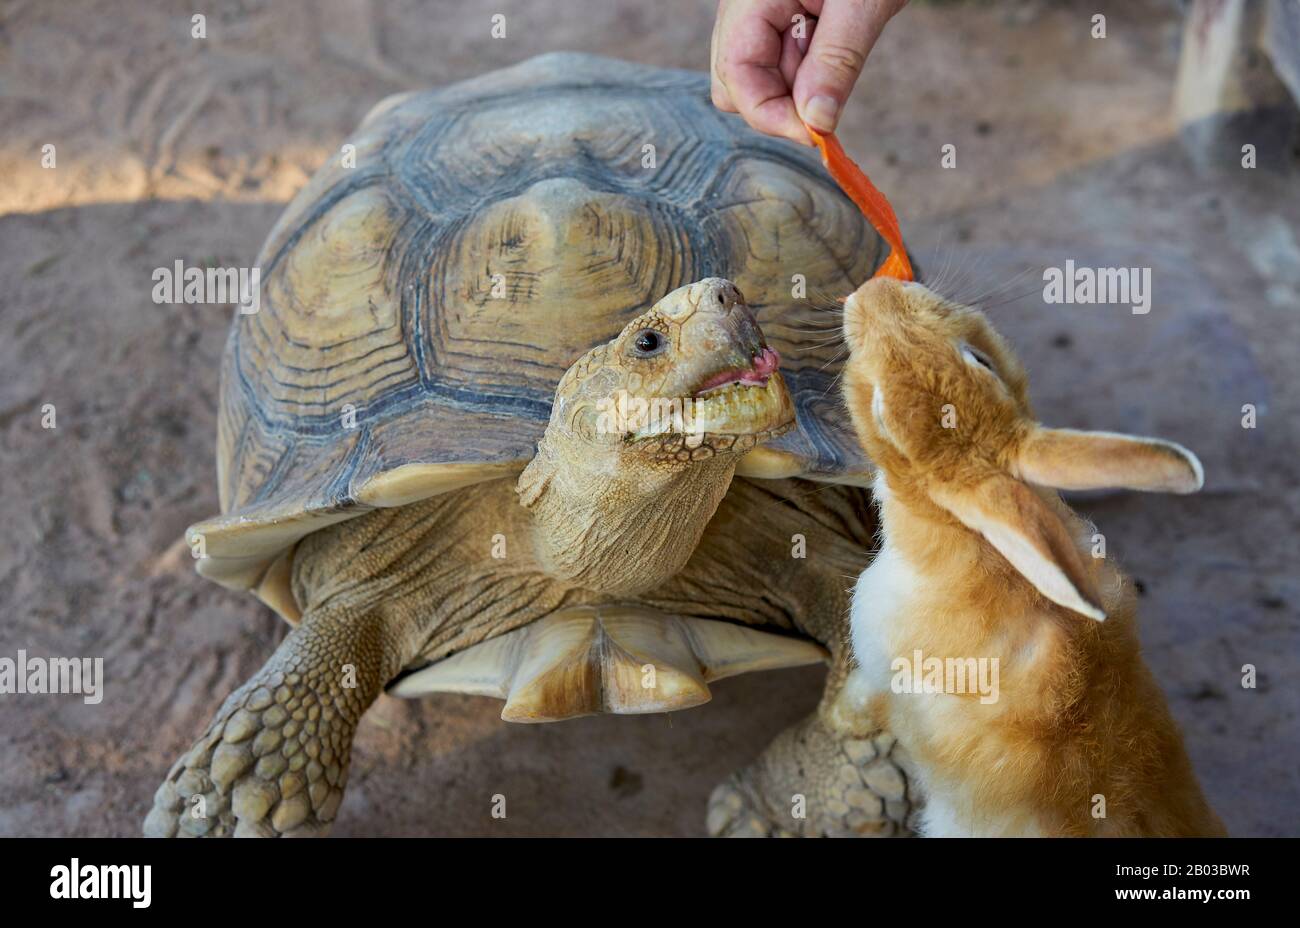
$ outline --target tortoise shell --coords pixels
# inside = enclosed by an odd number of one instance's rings
[[[218,432],[220,516],[191,527],[190,544],[202,544],[199,572],[235,589],[255,587],[274,571],[276,558],[309,532],[380,506],[400,505],[522,469],[546,426],[556,385],[570,364],[678,286],[712,275],[736,281],[776,349],[797,411],[797,428],[742,460],[739,474],[866,483],[870,473],[833,388],[838,349],[814,306],[793,296],[800,274],[811,292],[844,295],[869,276],[882,252],[880,240],[826,174],[811,150],[760,135],[710,104],[707,76],[576,54],[552,54],[441,89],[392,97],[373,110],[346,147],[319,171],[280,217],[260,255],[261,286],[258,312],[236,316],[224,354]]]

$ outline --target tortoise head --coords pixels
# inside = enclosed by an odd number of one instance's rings
[[[560,430],[599,449],[613,449],[667,466],[701,461],[719,454],[738,455],[792,427],[795,411],[780,372],[778,352],[767,346],[756,320],[733,282],[712,277],[674,290],[629,324],[614,340],[593,350],[570,368],[558,387],[548,435]]]
[[[794,425],[794,408],[778,369],[779,357],[766,343],[738,288],[728,281],[712,277],[673,291],[624,328],[615,339],[587,353],[569,369],[559,384],[547,430],[517,486],[522,504],[533,512],[537,555],[549,574],[590,589],[628,594],[646,590],[675,573],[686,562],[729,486],[741,454]]]

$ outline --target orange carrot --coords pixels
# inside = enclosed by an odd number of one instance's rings
[[[886,276],[909,281],[914,279],[913,271],[904,247],[896,215],[888,200],[872,183],[860,167],[849,158],[833,133],[824,135],[806,124],[806,128],[821,153],[822,159],[831,176],[863,213],[877,231],[890,246],[891,252],[872,277]]]

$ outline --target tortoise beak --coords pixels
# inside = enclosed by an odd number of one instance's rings
[[[631,432],[635,438],[661,438],[665,451],[688,460],[706,457],[710,449],[743,451],[787,428],[794,420],[793,404],[780,372],[780,355],[767,345],[757,321],[734,283],[720,278],[709,278],[678,289],[660,302],[661,311],[680,322],[683,354],[678,360],[683,365],[671,391],[672,415],[650,416]]]

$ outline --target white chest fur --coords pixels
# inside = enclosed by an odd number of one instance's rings
[[[996,687],[991,703],[943,691],[895,690],[891,685],[896,678],[895,660],[916,655],[911,618],[932,605],[926,599],[933,585],[890,540],[886,524],[883,547],[854,586],[850,615],[851,640],[857,667],[846,684],[846,697],[860,704],[884,693],[892,706],[891,727],[910,759],[908,772],[926,804],[917,827],[923,836],[1000,836],[1037,834],[1040,830],[1030,809],[988,809],[974,784],[926,764],[924,746],[935,734],[983,725],[998,716]],[[990,642],[990,653],[998,656],[992,666],[1000,669],[1008,646],[1019,660],[1031,662],[1051,631],[1050,623],[1042,623],[1039,631],[1013,645]],[[874,487],[878,499],[888,500],[888,489],[880,478]],[[999,758],[990,755],[989,764],[995,764]]]
[[[909,601],[922,587],[922,578],[890,540],[886,526],[882,531],[884,544],[871,564],[862,572],[854,588],[850,614],[850,627],[853,650],[859,670],[851,681],[856,694],[864,699],[888,689],[891,676],[891,663],[898,652],[891,638],[891,631],[896,631],[898,624],[894,619],[905,612]],[[878,502],[883,503],[891,497],[884,475],[880,471],[872,489]]]
[[[908,601],[920,587],[922,579],[897,549],[887,541],[871,564],[860,576],[854,588],[850,617],[851,636],[854,654],[862,679],[854,681],[864,698],[888,689],[892,674],[891,665],[898,650],[891,638],[891,632],[898,626],[894,619],[906,609]]]

